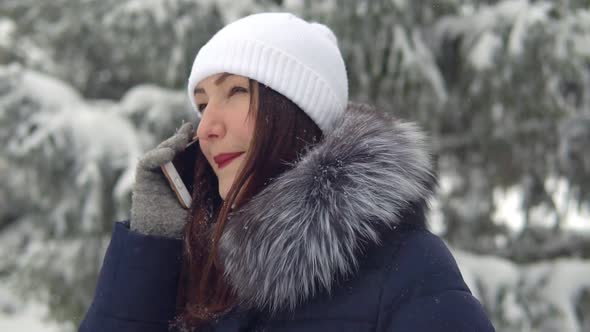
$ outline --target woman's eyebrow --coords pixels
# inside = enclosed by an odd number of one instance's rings
[[[214,81],[215,85],[219,85],[223,83],[229,76],[233,76],[232,74],[228,73],[224,73]],[[202,88],[196,87],[194,90],[194,94],[203,93],[205,93],[205,90]]]
[[[223,83],[229,76],[233,76],[232,74],[228,73],[224,73],[214,81],[215,85],[219,85]]]

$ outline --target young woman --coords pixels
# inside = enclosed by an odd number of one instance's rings
[[[480,303],[471,295],[451,254],[442,241],[427,230],[425,216],[436,182],[422,132],[412,123],[396,120],[370,107],[348,103],[348,86],[345,66],[334,35],[325,25],[310,23],[288,13],[266,13],[247,16],[223,28],[197,53],[188,83],[189,97],[201,117],[195,132],[189,123],[142,158],[137,169],[130,222],[117,223],[104,262],[93,302],[80,327],[80,331],[164,331],[171,330],[228,331],[494,331]],[[183,210],[158,167],[181,151],[193,137],[199,140],[200,149],[195,167],[193,202],[189,210]]]

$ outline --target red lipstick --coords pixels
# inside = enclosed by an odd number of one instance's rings
[[[223,153],[218,155],[213,158],[215,162],[218,166],[221,169],[232,161],[239,156],[245,152],[234,152],[232,153]]]

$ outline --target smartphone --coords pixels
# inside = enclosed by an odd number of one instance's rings
[[[187,145],[183,151],[176,154],[173,160],[161,166],[161,168],[170,185],[180,202],[183,208],[187,209],[191,206],[193,187],[194,173],[197,153],[199,148],[198,140],[195,139]]]

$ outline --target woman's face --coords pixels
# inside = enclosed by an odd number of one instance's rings
[[[221,198],[225,199],[244,161],[253,136],[254,126],[254,116],[248,117],[251,94],[249,87],[249,81],[247,77],[224,73],[210,76],[197,84],[194,96],[195,102],[202,116],[196,132],[202,152],[208,161],[218,178],[219,192]]]

